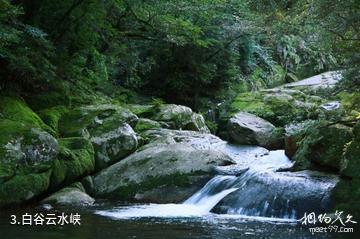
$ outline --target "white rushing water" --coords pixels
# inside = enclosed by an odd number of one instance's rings
[[[127,218],[156,217],[200,217],[209,214],[210,210],[221,200],[230,193],[234,192],[238,188],[231,188],[223,190],[220,190],[220,192],[214,193],[213,189],[218,187],[224,183],[228,185],[236,180],[236,176],[216,176],[205,185],[200,191],[196,193],[182,204],[157,204],[141,205],[126,207],[122,207],[108,211],[96,211],[97,214],[114,218],[123,219]]]
[[[236,146],[227,144],[224,149],[235,161],[236,165],[221,167],[224,172],[241,172],[237,176],[231,175],[218,175],[213,178],[201,189],[181,204],[154,204],[123,206],[106,210],[95,211],[97,214],[117,219],[146,218],[205,218],[209,216],[218,218],[239,218],[250,220],[289,222],[296,222],[296,209],[297,205],[305,203],[301,200],[307,199],[304,195],[305,190],[317,194],[319,192],[328,190],[329,185],[320,183],[315,180],[309,180],[306,173],[298,174],[289,172],[285,173],[277,172],[280,169],[287,169],[291,167],[292,163],[285,155],[284,150],[269,151],[263,148],[254,146]],[[321,203],[321,200],[315,203]],[[212,213],[214,210],[217,214]]]

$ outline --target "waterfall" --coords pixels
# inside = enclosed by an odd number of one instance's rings
[[[203,212],[208,212],[219,203],[219,201],[229,194],[237,190],[239,188],[228,188],[236,181],[237,177],[233,176],[216,176],[207,183],[203,188],[188,199],[182,204],[187,205],[193,205],[199,207]]]

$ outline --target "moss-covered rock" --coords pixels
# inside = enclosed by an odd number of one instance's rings
[[[83,136],[84,137],[90,137],[89,131],[96,131],[97,127],[102,127],[103,130],[106,127],[113,127],[121,124],[127,122],[132,126],[136,125],[137,120],[138,120],[137,116],[132,113],[128,110],[120,106],[112,104],[103,104],[99,105],[93,105],[81,107],[75,109],[70,111],[65,114],[61,118],[59,122],[59,131],[62,136],[71,137]]]
[[[51,108],[43,110],[38,113],[44,123],[51,127],[54,131],[58,133],[58,125],[59,121],[63,114],[64,114],[69,111],[68,110],[65,106],[56,106]]]
[[[295,161],[294,169],[303,169],[315,166],[315,167],[320,166],[338,172],[341,168],[341,163],[346,144],[347,144],[351,141],[353,136],[351,127],[345,126],[340,124],[332,125],[328,125],[325,123],[318,125],[314,125],[306,130],[297,137],[302,138],[298,143],[298,147],[295,154],[292,159]]]
[[[355,177],[357,178],[349,179],[343,179],[337,184],[333,193],[332,192],[332,197],[335,205],[335,209],[342,211],[347,215],[348,214],[353,215],[356,222],[360,217],[360,177]]]
[[[176,143],[174,144],[162,145],[156,144],[151,147],[147,147],[129,156],[125,159],[107,168],[94,177],[95,196],[100,197],[107,197],[121,199],[135,199],[136,194],[170,185],[175,186],[182,186],[182,190],[187,191],[186,186],[189,186],[189,177],[196,176],[212,175],[216,166],[222,166],[234,163],[228,155],[218,151],[196,149],[187,144],[182,144]],[[191,195],[187,193],[183,193],[182,200]],[[204,185],[198,185],[197,189],[201,188]]]
[[[50,177],[52,166],[58,155],[59,149],[57,140],[50,134],[38,128],[33,128],[31,125],[4,119],[6,120],[0,120],[1,135],[0,138],[0,207],[5,206],[22,203],[35,197],[45,192],[48,188],[50,181]]]
[[[230,110],[232,115],[241,112],[248,112],[267,120],[276,126],[284,127],[287,124],[294,122],[299,122],[308,119],[315,118],[319,114],[318,109],[318,105],[320,102],[316,101],[299,91],[289,90],[274,89],[272,90],[266,90],[254,92],[243,93],[237,96],[231,105]]]
[[[136,134],[127,122],[119,125],[115,124],[110,124],[109,126],[103,125],[96,128],[90,130],[91,138],[91,142],[93,143],[96,154],[95,160],[96,170],[98,171],[118,161],[136,150],[138,146],[138,138]]]
[[[5,182],[1,184],[0,189],[0,208],[6,206],[17,205],[25,202],[32,199],[37,196],[43,193],[48,189],[51,170],[41,173],[37,173],[22,175],[17,175]]]
[[[96,170],[100,170],[111,164],[116,162],[131,153],[135,151],[138,145],[138,138],[136,134],[133,130],[130,125],[135,126],[138,120],[137,116],[132,113],[128,110],[120,106],[112,104],[105,104],[101,105],[93,105],[80,107],[65,113],[59,121],[59,132],[61,136],[70,137],[82,137],[90,139],[95,149],[95,154]]]
[[[23,99],[15,97],[0,97],[0,119],[6,119],[14,121],[23,123],[24,124],[29,125],[29,127],[33,127],[43,129],[51,133],[54,133],[54,131],[44,123],[38,115],[29,108]]]
[[[360,157],[359,159],[360,151],[360,122],[358,122],[353,129],[354,136],[351,142],[345,145],[345,151],[341,162],[341,166],[340,173],[343,179],[337,185],[333,194],[336,209],[343,211],[352,215],[356,218],[360,218]]]
[[[57,188],[61,185],[66,185],[75,181],[93,172],[95,168],[94,150],[90,140],[84,138],[78,137],[71,138],[65,138],[59,139],[60,150],[58,160],[55,161],[53,166],[51,178],[51,188],[52,190]]]
[[[353,129],[354,138],[347,144],[345,146],[343,157],[341,163],[341,172],[340,170],[341,175],[346,177],[353,178],[360,178],[360,122],[358,122]]]
[[[134,129],[135,131],[140,133],[141,132],[151,129],[161,128],[162,125],[159,122],[152,120],[144,118],[140,118],[137,123]]]

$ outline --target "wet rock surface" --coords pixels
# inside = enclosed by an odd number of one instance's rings
[[[263,119],[252,114],[244,112],[239,112],[230,119],[228,123],[228,132],[230,137],[234,142],[238,144],[257,145],[262,146],[266,148],[277,148],[281,147],[282,142],[281,136],[277,134],[275,126]]]

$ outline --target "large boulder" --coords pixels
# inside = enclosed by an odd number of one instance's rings
[[[140,133],[147,130],[161,128],[162,126],[162,124],[156,121],[144,118],[139,118],[139,119],[134,129],[136,132]]]
[[[147,147],[129,156],[125,159],[111,166],[97,174],[94,178],[94,195],[97,197],[103,197],[119,199],[125,199],[156,202],[180,202],[188,197],[197,190],[201,188],[209,177],[215,173],[215,167],[227,165],[233,163],[232,159],[228,156],[220,151],[196,149],[190,145],[185,143],[172,143],[168,144],[156,144],[151,147]],[[172,197],[170,193],[174,193]]]
[[[305,212],[325,213],[332,208],[331,193],[338,181],[338,177],[334,175],[330,175],[313,171],[303,171],[295,173],[283,172],[267,172],[247,174],[246,173],[239,177],[231,187],[238,188],[238,189],[224,198],[213,211],[228,214],[256,215],[265,217],[288,218],[299,218],[303,216]]]
[[[59,143],[60,147],[58,159],[54,161],[51,177],[50,184],[50,189],[55,190],[64,185],[68,185],[72,183],[93,172],[94,172],[95,167],[94,150],[90,140],[80,137],[74,137],[70,138],[65,138],[59,139]]]
[[[1,135],[0,138],[0,207],[17,204],[30,200],[43,193],[47,190],[50,184],[50,179],[52,166],[58,155],[59,149],[57,140],[50,134],[38,128],[35,128],[31,125],[9,120],[0,120]]]
[[[64,186],[65,186],[93,172],[95,163],[94,158],[94,150],[91,141],[82,137],[76,137],[56,139],[53,135],[56,135],[52,129],[45,125],[41,118],[26,105],[25,102],[18,98],[5,97],[0,100],[1,109],[0,124],[1,131],[0,142],[0,207],[15,205],[21,204]]]
[[[54,193],[42,200],[41,203],[44,204],[58,205],[67,206],[83,206],[92,205],[95,201],[94,199],[87,194],[86,193],[84,187],[80,184],[82,183],[75,183]]]
[[[179,105],[171,104],[163,104],[158,107],[152,119],[158,121],[162,121],[168,123],[172,128],[199,131],[204,133],[208,133],[210,132],[205,123],[205,121],[202,115],[195,113],[188,107]]]
[[[101,105],[92,105],[78,108],[74,110],[70,111],[63,115],[59,121],[59,131],[60,135],[68,137],[82,137],[89,138],[94,145],[95,153],[95,168],[98,171],[118,161],[136,150],[138,146],[138,138],[131,126],[135,126],[138,120],[137,116],[132,113],[128,110],[116,105],[108,104]]]
[[[282,144],[281,142],[282,140],[281,136],[275,126],[269,122],[261,118],[249,113],[243,112],[239,112],[230,119],[228,123],[228,133],[232,141],[238,144],[257,145],[270,149],[275,148],[281,148]]]
[[[306,95],[300,91],[296,90],[282,89],[279,88],[275,89],[269,89],[256,92],[240,93],[231,104],[231,113],[235,114],[239,112],[248,112],[264,119],[279,127],[283,127],[288,124],[294,122],[299,122],[311,118],[317,117],[320,112],[317,106],[322,103],[322,99],[318,97],[315,98],[311,96]]]
[[[314,124],[312,127],[305,129],[296,136],[297,146],[296,151],[290,159],[295,160],[294,169],[298,170],[302,169],[313,168],[311,167],[326,169],[332,171],[339,172],[342,166],[342,161],[345,145],[351,141],[353,136],[352,132],[352,128],[341,124],[329,125],[326,122],[321,124]]]
[[[360,173],[360,157],[359,159],[360,151],[360,122],[358,122],[353,129],[354,137],[351,142],[346,145],[344,155],[342,159],[341,164],[340,172],[342,176],[342,179],[335,189],[333,196],[336,203],[336,209],[352,214],[356,218],[360,218]]]
[[[202,133],[194,131],[184,130],[178,130],[164,129],[156,129],[145,131],[143,135],[150,143],[141,148],[145,148],[152,147],[158,145],[181,143],[185,143],[196,149],[207,149],[222,150],[226,142],[222,140],[218,137],[212,134]]]
[[[204,133],[209,133],[210,131],[206,125],[204,117],[200,114],[193,112],[191,108],[185,106],[172,104],[158,104],[154,105],[129,105],[130,110],[140,116],[146,118],[156,121],[167,126],[167,128],[177,129],[198,131]]]
[[[42,129],[54,135],[55,133],[49,126],[45,124],[39,116],[29,108],[23,99],[18,97],[0,97],[0,119],[5,119],[23,123],[34,128]]]

